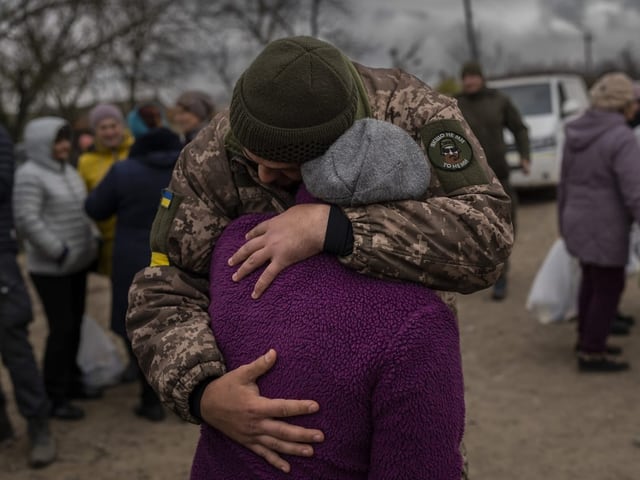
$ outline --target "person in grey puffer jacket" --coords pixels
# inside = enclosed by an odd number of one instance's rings
[[[611,358],[621,353],[621,349],[607,345],[607,337],[616,314],[625,282],[625,267],[628,257],[630,230],[633,220],[640,221],[640,146],[626,122],[634,117],[638,107],[634,97],[632,81],[623,73],[611,73],[600,78],[590,90],[591,108],[578,118],[567,125],[558,198],[560,229],[570,253],[579,259],[582,273],[578,302],[578,366],[581,371],[618,371],[628,369],[630,364]]]
[[[84,416],[82,409],[70,403],[70,399],[81,389],[81,376],[76,360],[85,305],[85,294],[88,269],[97,255],[97,243],[94,226],[84,211],[84,201],[87,194],[85,185],[75,169],[67,163],[71,146],[71,130],[66,121],[55,117],[42,117],[28,123],[23,136],[27,160],[16,172],[13,201],[15,222],[18,233],[25,241],[27,267],[42,303],[48,320],[49,330],[43,368],[46,389],[52,403],[51,416],[66,419],[78,419]]]

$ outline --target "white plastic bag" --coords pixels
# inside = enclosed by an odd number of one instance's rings
[[[579,262],[569,254],[563,241],[560,237],[552,246],[535,276],[526,304],[527,310],[532,312],[542,324],[547,324],[565,321],[575,316],[577,312],[577,298],[581,275]]]
[[[101,388],[117,384],[125,367],[124,363],[113,340],[95,320],[89,316],[85,315],[82,323],[80,343],[77,358],[77,363],[82,373],[84,385]]]
[[[631,228],[630,241],[629,258],[626,267],[626,274],[631,276],[640,272],[640,225],[634,222]]]

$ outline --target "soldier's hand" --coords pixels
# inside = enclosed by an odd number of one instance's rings
[[[530,166],[531,164],[529,159],[521,159],[521,167],[522,171],[525,175],[529,175],[530,171]]]
[[[238,443],[262,457],[273,466],[284,472],[290,472],[290,465],[278,454],[285,454],[309,457],[313,455],[313,449],[310,443],[322,442],[324,438],[322,431],[292,425],[276,419],[314,413],[320,409],[315,401],[303,400],[269,399],[261,395],[255,381],[275,364],[276,352],[271,349],[268,353],[249,364],[231,371],[210,383],[206,388],[201,399],[201,414],[204,421]]]
[[[330,209],[330,205],[320,204],[303,204],[294,206],[279,215],[259,224],[246,235],[247,242],[229,259],[229,266],[241,264],[239,268],[232,277],[234,281],[238,281],[268,262],[269,264],[257,281],[251,298],[258,299],[282,270],[291,265],[322,252]]]

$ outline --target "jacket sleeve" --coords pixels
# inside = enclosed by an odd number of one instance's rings
[[[420,321],[416,312],[405,328],[396,333],[385,352],[381,368],[382,373],[372,394],[372,420],[373,434],[371,445],[369,480],[432,478],[442,480],[461,480],[463,469],[463,462],[460,448],[464,429],[465,407],[458,333],[454,320],[429,322]]]
[[[530,159],[530,148],[528,128],[524,123],[520,113],[509,98],[505,96],[505,127],[513,134],[516,146],[521,159]]]
[[[566,194],[569,168],[571,164],[571,154],[567,142],[564,143],[560,171],[560,176],[557,188],[557,196],[558,228],[561,236],[563,236],[563,230],[562,226],[563,214],[567,196]]]
[[[488,165],[483,151],[454,101],[451,100],[429,119],[430,123],[442,120],[453,120],[459,123],[472,147],[474,157],[486,178],[485,182],[459,187],[446,194],[436,174],[432,175],[430,187],[426,197],[420,201],[403,201],[343,209],[353,225],[354,247],[351,255],[339,258],[341,262],[358,271],[372,276],[396,278],[422,283],[430,288],[465,293],[470,293],[490,286],[498,277],[511,251],[513,243],[513,229],[511,221],[510,199]]]
[[[227,211],[237,198],[224,148],[224,141],[219,131],[226,120],[219,115],[199,136],[182,151],[175,168],[168,190],[172,194],[163,199],[151,232],[152,265],[137,274],[130,289],[127,327],[133,348],[143,372],[164,403],[184,419],[195,423],[199,421],[189,413],[189,396],[198,384],[209,378],[221,376],[225,371],[223,359],[210,328],[209,305],[209,268],[211,252],[220,234],[229,221],[231,212]]]
[[[615,136],[616,139],[621,139],[617,143],[617,149],[614,159],[613,166],[617,179],[620,191],[626,207],[636,222],[640,222],[640,185],[638,181],[640,177],[640,144],[636,139],[632,131],[625,126],[620,127],[621,132],[619,136]]]
[[[57,259],[63,253],[65,246],[63,242],[51,232],[41,215],[42,207],[44,200],[43,190],[40,181],[35,174],[31,174],[22,169],[17,170],[13,195],[13,205],[15,225],[18,233],[37,249],[52,259]]]
[[[117,164],[110,168],[110,169],[94,190],[89,193],[85,202],[85,210],[92,219],[98,221],[105,220],[115,215],[118,207],[117,184]]]
[[[9,136],[5,129],[0,126],[0,203],[4,203],[11,198],[13,184],[14,170],[14,162],[13,145]]]

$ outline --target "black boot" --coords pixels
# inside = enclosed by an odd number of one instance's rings
[[[30,443],[29,458],[29,465],[33,468],[41,468],[47,466],[55,460],[56,456],[56,444],[49,430],[48,419],[43,418],[28,419],[28,431]]]
[[[612,335],[625,336],[630,334],[630,326],[626,323],[617,319],[616,319],[611,323],[610,330],[610,334]]]
[[[625,324],[629,327],[631,327],[635,325],[635,319],[634,317],[630,315],[626,315],[619,312],[618,312],[615,317],[614,321],[624,324]]]
[[[579,352],[578,355],[578,367],[581,372],[616,372],[628,370],[630,367],[629,363],[609,358],[606,354],[594,354]]]
[[[0,443],[10,440],[14,438],[14,431],[10,421],[7,414],[6,410],[3,405],[0,409]]]

